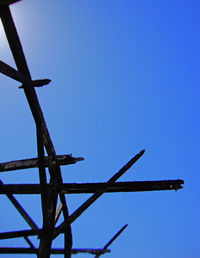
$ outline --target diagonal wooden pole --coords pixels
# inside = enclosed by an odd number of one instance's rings
[[[55,229],[55,232],[53,236],[55,238],[66,229],[67,225],[73,223],[86,209],[90,206],[105,192],[106,188],[102,187],[99,189],[89,198],[75,211],[70,216],[68,220],[69,221],[65,221]],[[107,183],[113,183],[121,177],[137,160],[144,154],[145,150],[142,150],[141,152],[137,154],[124,166],[107,181]]]
[[[28,224],[33,230],[38,230],[38,228],[36,224],[35,223],[24,209],[12,194],[8,193],[6,195],[15,207],[25,220]],[[2,181],[0,179],[0,186],[4,185]]]
[[[103,248],[103,250],[107,250],[107,249],[119,235],[125,230],[128,225],[127,223],[126,225],[125,225],[115,234]],[[95,254],[97,255],[93,258],[96,258],[101,257],[99,256],[103,254]]]
[[[23,73],[20,72],[16,70],[2,61],[0,61],[0,73],[1,73],[13,79],[23,83],[24,82],[26,81],[26,78]]]
[[[26,235],[24,238],[29,245],[31,249],[35,249],[35,247],[28,237]]]

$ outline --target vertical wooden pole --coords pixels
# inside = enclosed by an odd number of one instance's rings
[[[43,212],[43,226],[42,230],[43,230],[40,241],[39,249],[38,254],[38,258],[46,258],[50,257],[52,241],[52,236],[54,229],[55,222],[54,224],[54,222],[56,210],[57,198],[58,194],[55,192],[50,193],[48,187],[47,189],[47,184],[45,168],[45,161],[44,150],[43,139],[42,126],[37,125],[36,130],[37,128],[37,138],[38,160],[38,164],[40,181],[41,191],[42,210]]]

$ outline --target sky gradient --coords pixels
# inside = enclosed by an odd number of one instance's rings
[[[200,218],[199,198],[200,194],[199,153],[200,138],[199,97],[200,38],[199,34],[200,18],[200,5],[198,1],[149,1],[145,0],[127,1],[108,1],[24,0],[10,6],[33,79],[49,78],[53,82],[48,86],[36,90],[57,154],[72,154],[76,157],[83,156],[85,160],[74,165],[62,167],[63,182],[101,182],[106,181],[139,151],[145,149],[145,155],[118,181],[181,179],[185,180],[184,189],[177,191],[105,194],[79,218],[72,225],[74,247],[82,247],[101,248],[125,224],[129,225],[122,235],[110,246],[111,252],[103,257],[123,258],[200,258],[199,238]],[[1,153],[0,162],[36,157],[37,153],[35,127],[23,90],[18,89],[19,83],[0,74],[0,113],[1,125],[0,129]],[[1,195],[1,232],[29,228],[5,197]],[[38,174],[37,169],[15,172],[1,173],[0,178],[4,183],[38,183]],[[16,196],[37,223],[41,227],[41,208],[39,196]],[[0,27],[0,59],[14,67],[14,63],[3,32]],[[87,195],[66,196],[70,214],[89,196]],[[0,241],[0,246],[24,245],[23,239]],[[53,245],[62,247],[63,241],[61,237]],[[76,257],[90,257],[90,255],[76,255]],[[20,257],[14,255],[4,255],[3,257]],[[30,255],[19,255],[23,257],[35,257]],[[37,240],[33,238],[33,242],[37,245]]]

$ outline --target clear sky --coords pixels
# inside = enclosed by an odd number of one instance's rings
[[[199,198],[200,194],[199,151],[200,139],[199,96],[200,38],[199,34],[200,20],[200,1],[170,0],[166,1],[128,0],[75,1],[61,0],[24,0],[13,5],[11,9],[33,79],[49,78],[53,82],[48,86],[36,90],[57,154],[72,154],[76,157],[83,156],[85,161],[69,166],[62,167],[63,182],[105,182],[132,157],[142,149],[146,149],[145,155],[118,181],[184,179],[184,190],[177,191],[105,194],[77,220],[72,225],[74,243],[72,247],[82,247],[101,248],[125,223],[129,226],[124,232],[109,248],[113,251],[103,257],[123,258],[200,258],[199,238],[200,220]],[[36,147],[35,126],[23,92],[18,89],[19,83],[0,74],[0,117],[1,121],[0,132],[0,162],[26,158],[36,157]],[[29,228],[5,197],[1,196],[1,211],[0,220],[1,232]],[[36,169],[15,172],[1,173],[0,178],[6,183],[31,183],[38,182],[38,173]],[[41,209],[39,196],[16,196],[40,227],[41,225]],[[0,29],[0,59],[14,67],[14,63],[1,28]],[[89,195],[66,196],[71,214]],[[0,241],[0,246],[25,246],[23,239]],[[59,237],[54,246],[62,247],[63,239]],[[19,257],[19,255],[5,255],[2,257]],[[78,255],[75,257],[90,257],[90,255]],[[20,257],[34,257],[29,255],[20,255]],[[38,241],[32,238],[36,246]]]

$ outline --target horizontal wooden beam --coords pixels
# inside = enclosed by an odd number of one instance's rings
[[[42,230],[41,229],[37,230],[32,230],[33,229],[29,230],[22,230],[18,231],[6,232],[0,233],[0,240],[5,239],[16,238],[21,237],[25,237],[30,236],[37,235],[39,236],[42,232]]]
[[[10,171],[14,170],[25,169],[31,168],[38,167],[38,158],[30,158],[32,159],[28,159],[12,161],[8,162],[0,163],[0,172]],[[59,155],[55,156],[57,157],[59,164],[60,165],[64,165],[73,164],[80,161],[84,160],[84,158],[80,157],[75,158],[70,155]],[[48,167],[49,165],[49,158],[47,157],[45,157],[45,167]]]
[[[16,248],[4,247],[0,247],[0,254],[36,254],[38,253],[38,249],[34,248]],[[86,248],[74,248],[71,250],[71,254],[86,253],[92,254],[94,255],[98,254],[102,254],[110,252],[110,250],[108,249],[104,249],[96,248],[98,249]],[[65,252],[65,250],[60,248],[54,248],[50,250],[51,254],[64,254]]]
[[[126,182],[104,183],[68,183],[62,184],[61,193],[66,194],[81,194],[94,193],[98,189],[102,187],[106,187],[105,193],[122,192],[134,192],[149,191],[170,190],[174,190],[183,189],[182,184],[184,184],[183,180],[177,179],[179,180],[171,180],[149,181],[132,181]],[[9,193],[14,194],[41,194],[41,189],[39,184],[5,184],[0,186],[0,194],[5,194]],[[50,187],[49,183],[47,187]]]

